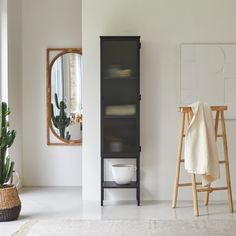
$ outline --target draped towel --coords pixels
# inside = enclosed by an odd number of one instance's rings
[[[215,135],[213,119],[211,109],[207,103],[196,102],[191,105],[193,113],[193,117],[188,128],[186,130],[184,155],[185,161],[185,168],[189,173],[202,174],[202,186],[208,186],[212,182],[220,177],[219,162],[217,146],[215,139]]]

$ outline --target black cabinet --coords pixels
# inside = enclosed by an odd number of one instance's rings
[[[104,190],[107,188],[136,188],[137,204],[140,205],[140,153],[141,149],[140,144],[140,102],[141,98],[140,91],[140,51],[141,45],[139,36],[101,36],[101,120],[101,205],[103,205],[104,195]],[[105,159],[136,159],[136,181],[129,184],[119,185],[112,181],[104,181],[104,163]]]

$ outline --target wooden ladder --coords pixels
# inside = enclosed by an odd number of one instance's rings
[[[200,187],[201,183],[196,182],[196,175],[191,173],[192,182],[188,183],[179,183],[181,163],[184,163],[184,159],[182,157],[183,146],[183,142],[185,135],[185,131],[189,124],[193,116],[192,107],[179,107],[179,111],[181,114],[181,123],[179,137],[178,153],[176,167],[176,174],[175,178],[173,195],[172,206],[175,209],[177,200],[178,192],[178,187],[185,187],[192,186],[193,197],[194,209],[194,215],[199,217],[198,199],[197,192],[206,192],[205,201],[205,205],[208,205],[209,199],[209,194],[214,191],[227,190],[228,194],[228,203],[230,212],[233,212],[233,207],[232,196],[230,176],[228,153],[226,133],[224,114],[224,111],[227,110],[227,106],[211,106],[211,111],[216,112],[215,121],[215,139],[222,138],[223,142],[224,155],[224,159],[219,161],[219,164],[225,164],[226,179],[227,185],[226,187]],[[218,134],[219,121],[221,121],[222,133]]]

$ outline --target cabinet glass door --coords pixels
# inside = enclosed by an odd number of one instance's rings
[[[102,50],[102,67],[104,78],[105,79],[114,79],[112,78],[124,79],[135,78],[137,75],[138,70],[137,57],[138,59],[137,41],[127,41],[113,40],[109,41],[103,41]]]
[[[104,145],[103,150],[104,154],[121,154],[128,155],[135,154],[138,152],[137,147],[137,131],[136,124],[135,120],[131,119],[123,120],[125,119],[115,119],[111,120],[107,119],[104,122]]]
[[[117,156],[121,155],[136,155],[138,152],[138,135],[137,131],[139,128],[137,113],[138,112],[139,94],[139,42],[137,39],[133,40],[115,39],[109,39],[103,40],[101,46],[101,71],[102,113],[102,141],[102,153],[106,155],[112,154]]]

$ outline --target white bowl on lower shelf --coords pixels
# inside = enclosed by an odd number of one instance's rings
[[[112,166],[112,173],[114,181],[118,184],[129,184],[131,182],[135,172],[136,168],[134,165],[120,164],[115,164],[113,165]]]

